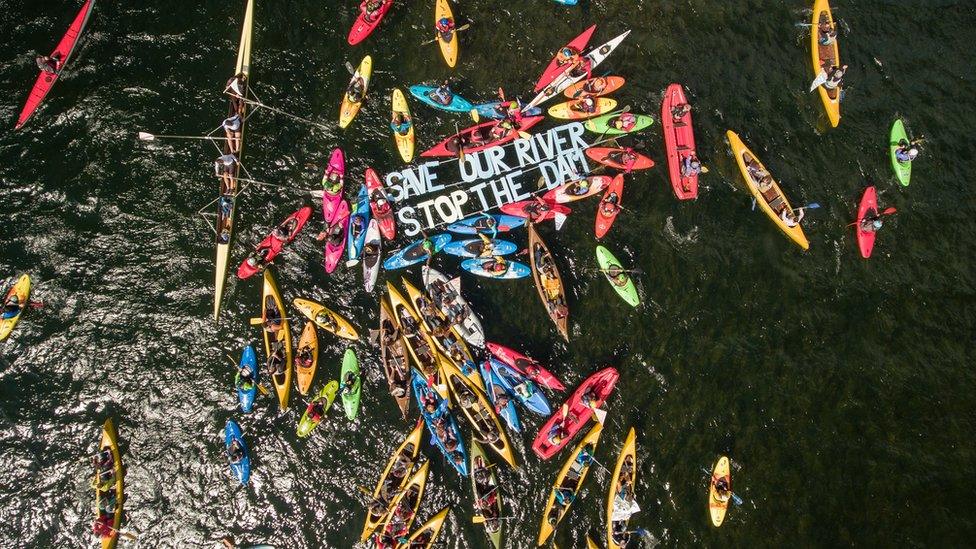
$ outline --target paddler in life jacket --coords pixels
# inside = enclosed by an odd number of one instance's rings
[[[340,395],[351,395],[354,391],[356,380],[356,375],[352,372],[348,372],[343,379]]]
[[[39,69],[50,74],[56,74],[61,70],[63,63],[58,53],[56,53],[51,56],[39,56],[36,58],[36,62]]]
[[[843,78],[849,65],[844,65],[841,67],[834,65],[827,71],[827,79],[823,85],[827,90],[834,90],[841,86]]]
[[[347,89],[347,96],[350,102],[355,103],[361,103],[364,97],[366,89],[366,85],[363,77],[357,75],[350,83]]]
[[[2,318],[5,319],[13,318],[19,315],[23,308],[23,304],[21,304],[16,293],[11,292],[9,297],[4,304],[2,314]]]
[[[238,378],[237,381],[243,390],[250,390],[253,386],[254,382],[252,369],[247,365],[240,367],[237,374]]]
[[[681,175],[687,178],[699,175],[701,171],[701,163],[693,152],[682,159],[681,170]]]
[[[834,25],[833,25],[827,20],[823,20],[818,27],[818,43],[822,46],[829,46],[833,44],[837,35],[837,31]]]
[[[606,198],[601,201],[601,213],[607,217],[615,215],[620,209],[619,203],[620,197],[616,192],[611,192]]]
[[[492,256],[494,253],[495,247],[493,241],[487,235],[479,233],[478,235],[482,242],[481,250],[477,257],[482,258],[486,258]]]
[[[227,454],[230,462],[235,464],[240,462],[245,456],[245,451],[238,438],[234,438],[231,443],[227,450]]]
[[[590,182],[589,178],[582,178],[570,184],[567,188],[567,193],[571,195],[578,196],[586,195],[589,191],[590,187]]]
[[[606,275],[615,286],[621,287],[626,286],[629,281],[629,278],[625,272],[617,265],[611,265],[606,271]]]
[[[306,411],[313,422],[319,422],[322,418],[325,412],[323,399],[317,399],[308,404]]]
[[[373,197],[373,199],[375,202],[378,215],[385,215],[391,208],[390,204],[385,195],[381,190],[377,190]]]
[[[635,115],[631,113],[623,113],[611,120],[610,126],[614,129],[624,132],[630,132],[636,125],[637,119]]]
[[[428,94],[431,99],[440,104],[445,106],[449,105],[453,102],[454,94],[450,88],[449,81],[445,80],[442,84]]]
[[[731,490],[727,480],[724,476],[717,479],[713,479],[713,485],[716,492],[715,496],[718,501],[723,502],[727,502],[731,497]]]
[[[901,164],[909,164],[919,155],[918,140],[910,142],[905,139],[901,139],[895,151],[895,159]]]
[[[376,19],[377,13],[384,4],[384,0],[364,0],[360,5],[364,20],[368,23],[373,23]]]
[[[244,89],[247,76],[242,73],[239,73],[228,80],[224,91],[236,97],[243,98],[244,96]]]
[[[792,228],[798,226],[804,217],[805,210],[799,208],[799,215],[797,215],[789,210],[790,209],[784,207],[784,209],[780,213],[780,218],[788,228]]]
[[[455,24],[453,18],[447,17],[441,17],[435,24],[435,30],[443,41],[447,42],[451,40],[455,29]]]
[[[562,48],[557,52],[556,57],[557,64],[560,66],[576,63],[579,59],[581,51],[575,48],[568,46]]]
[[[272,233],[273,237],[282,242],[286,242],[293,234],[297,227],[298,223],[297,219],[292,218],[285,223],[276,227]]]
[[[592,96],[587,96],[571,104],[571,109],[578,112],[590,114],[596,112],[597,108],[597,104],[596,99]]]
[[[343,177],[341,173],[335,170],[329,171],[327,170],[323,177],[322,182],[324,189],[331,194],[335,194],[339,192],[343,184]]]
[[[498,123],[491,127],[490,133],[491,139],[501,139],[507,136],[512,132],[515,131],[515,125],[510,119],[506,118],[498,122]]]
[[[390,126],[397,135],[406,136],[412,126],[412,121],[409,115],[394,110]]]
[[[587,57],[580,57],[573,68],[569,73],[571,77],[578,78],[584,77],[588,79],[592,77],[592,61]]]
[[[603,161],[609,161],[623,166],[629,170],[631,165],[638,159],[633,148],[627,147],[611,150],[606,156],[601,159]]]
[[[684,103],[673,106],[671,112],[674,123],[678,124],[682,122],[682,118],[692,110],[691,105],[687,103]]]
[[[866,214],[864,218],[859,222],[859,227],[862,232],[868,232],[873,233],[878,231],[883,225],[882,216],[878,213],[877,209],[871,209]]]
[[[482,268],[489,273],[496,276],[500,276],[505,274],[509,270],[510,266],[509,262],[504,258],[500,256],[495,256],[489,260],[482,263]]]
[[[521,106],[517,100],[513,100],[508,103],[504,118],[512,122],[515,127],[520,127],[523,121],[524,116],[521,110]]]
[[[598,95],[606,89],[607,85],[607,80],[603,77],[597,77],[586,81],[582,87],[583,92],[591,94]]]

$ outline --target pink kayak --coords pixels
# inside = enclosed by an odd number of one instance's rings
[[[57,72],[51,73],[41,70],[18,118],[15,129],[21,128],[35,112],[58,79],[60,74],[69,60],[86,25],[94,4],[94,0],[87,0],[80,9],[75,18],[50,56],[59,58],[62,64]]]
[[[337,148],[332,151],[328,165],[326,169],[322,180],[323,190],[322,204],[323,216],[327,226],[334,221],[336,211],[339,205],[343,200],[343,192],[345,168],[343,151]],[[338,176],[337,187],[334,193],[329,191],[330,183],[330,178]]]
[[[534,381],[551,389],[559,391],[565,390],[565,386],[559,381],[557,377],[547,370],[538,362],[510,348],[494,343],[486,342],[486,346],[491,354],[520,373],[527,376]]]
[[[355,45],[367,38],[375,29],[380,23],[393,4],[393,0],[383,0],[381,5],[372,16],[372,21],[367,20],[366,16],[365,5],[369,0],[365,0],[360,6],[360,13],[350,30],[347,38],[348,44]]]
[[[395,220],[393,215],[392,204],[377,173],[371,168],[367,168],[365,172],[365,182],[368,192],[370,207],[374,218],[378,220],[380,232],[385,239],[390,241],[395,238]],[[385,203],[382,207],[376,202],[380,199],[384,199]]]
[[[565,67],[569,60],[563,58],[561,54],[557,52],[557,55],[552,59],[535,85],[534,91],[539,92],[549,84],[564,71]],[[596,25],[592,25],[571,41],[565,46],[575,54],[579,56],[588,43],[595,30]]]
[[[348,229],[349,217],[349,207],[348,202],[344,200],[340,200],[332,223],[328,224],[326,230],[326,242],[324,254],[324,266],[326,273],[332,273],[336,268],[343,254],[345,248]]]
[[[866,231],[862,230],[861,224],[866,217],[872,217],[878,215],[876,190],[874,186],[869,186],[865,190],[861,199],[858,211],[857,219],[855,227],[857,240],[862,258],[870,258],[875,243],[876,233],[872,231]]]
[[[514,216],[528,219],[534,223],[545,221],[555,218],[557,214],[565,216],[571,213],[571,209],[567,207],[553,202],[549,200],[537,199],[529,199],[521,201],[504,204],[500,208],[503,213]]]

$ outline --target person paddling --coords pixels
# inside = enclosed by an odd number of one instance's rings
[[[671,114],[674,122],[677,124],[682,122],[682,118],[692,110],[691,104],[686,103],[682,103],[673,106],[671,110]]]
[[[449,17],[442,17],[436,21],[435,26],[436,31],[444,42],[447,42],[451,40],[455,29],[455,24],[453,18]]]
[[[451,104],[454,98],[454,94],[450,87],[448,80],[444,80],[443,83],[434,90],[428,94],[431,99],[440,104],[446,106]]]
[[[905,139],[901,139],[895,151],[895,159],[901,164],[910,164],[919,155],[918,140],[910,142]]]
[[[623,113],[612,119],[610,125],[611,128],[624,132],[629,132],[636,126],[637,120],[636,116],[631,113]]]
[[[373,24],[377,19],[378,12],[384,3],[384,0],[364,0],[360,5],[364,20],[368,23]]]
[[[23,309],[23,305],[20,301],[18,296],[13,292],[11,292],[8,298],[3,305],[2,318],[5,319],[13,318],[19,315]]]
[[[390,127],[395,133],[402,136],[407,134],[412,126],[412,121],[409,115],[398,111],[393,111]]]
[[[881,229],[883,225],[882,216],[875,207],[866,212],[865,217],[860,222],[859,227],[862,232],[867,232],[874,233]]]
[[[366,84],[364,78],[357,74],[350,83],[347,89],[347,97],[351,103],[361,103],[364,98],[366,90]]]
[[[838,66],[834,64],[827,72],[827,79],[823,84],[826,89],[830,90],[834,90],[841,86],[843,78],[849,65]]]
[[[823,19],[818,28],[818,43],[822,46],[830,46],[835,42],[837,35],[837,31],[834,25],[833,26],[829,20]]]
[[[63,63],[58,53],[56,53],[51,56],[39,56],[36,58],[36,62],[39,69],[50,74],[56,74],[61,70]]]
[[[699,175],[701,171],[701,164],[693,151],[682,159],[681,172],[682,177],[693,177]]]
[[[597,104],[596,99],[592,96],[587,96],[574,103],[570,108],[575,111],[587,114],[595,113],[597,109]]]
[[[793,228],[799,225],[803,218],[806,210],[800,209],[798,215],[787,208],[784,208],[780,214],[780,218],[788,228]]]

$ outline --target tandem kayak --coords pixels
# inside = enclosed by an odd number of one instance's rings
[[[394,494],[399,492],[406,483],[417,460],[422,440],[422,430],[423,422],[419,420],[413,430],[393,452],[381,474],[372,495],[372,500],[379,502],[380,506],[384,511],[382,515],[376,514],[367,505],[367,514],[364,528],[361,535],[360,541],[365,542],[373,532],[383,521],[389,508],[390,501],[384,499],[384,494]],[[403,468],[393,469],[400,462],[405,462]],[[390,486],[384,489],[389,478]]]
[[[420,318],[424,330],[444,355],[468,372],[477,367],[473,357],[467,346],[448,318],[436,307],[431,299],[404,277],[401,281],[406,292],[408,299]],[[479,376],[476,383],[482,383]],[[446,326],[447,331],[440,331]]]
[[[392,93],[391,103],[393,116],[400,115],[409,126],[405,133],[393,132],[398,151],[403,161],[408,163],[412,161],[414,153],[415,137],[415,131],[409,106],[403,93],[399,88],[395,88]]]
[[[526,224],[526,219],[508,215],[500,215],[478,214],[450,224],[446,227],[448,231],[460,234],[493,234],[497,232],[507,232],[520,227]]]
[[[381,234],[377,220],[374,217],[369,223],[366,233],[362,257],[364,282],[364,288],[368,293],[373,291],[378,277],[381,256],[382,244]]]
[[[538,294],[546,310],[547,314],[555,325],[557,330],[564,340],[569,341],[568,330],[569,309],[566,291],[553,256],[535,229],[534,225],[528,225],[528,243],[531,271]]]
[[[395,237],[395,221],[392,208],[392,202],[381,181],[377,173],[371,168],[367,168],[365,172],[365,186],[368,191],[369,204],[373,217],[378,220],[380,230],[384,239],[392,241]]]
[[[332,151],[328,165],[323,175],[322,182],[323,189],[322,194],[322,204],[323,218],[327,226],[335,222],[338,216],[339,205],[343,202],[343,195],[345,168],[344,155],[341,149],[337,148]]]
[[[358,340],[358,334],[356,330],[349,321],[323,305],[307,299],[299,298],[294,298],[293,304],[301,313],[321,328],[336,335],[341,338],[353,340]]]
[[[416,517],[422,498],[427,479],[430,462],[426,460],[407,481],[402,488],[391,500],[388,513],[373,539],[375,549],[393,549],[398,543],[399,530],[408,531]]]
[[[454,256],[466,258],[475,258],[485,256],[492,256],[496,255],[503,256],[513,253],[518,250],[517,245],[509,241],[497,239],[490,239],[491,248],[487,254],[483,254],[486,244],[480,238],[457,241],[452,241],[443,248],[444,252]]]
[[[407,538],[406,542],[398,545],[396,549],[430,549],[436,544],[440,532],[450,510],[450,507],[445,507],[417,529]]]
[[[712,524],[716,527],[720,527],[724,520],[731,497],[723,501],[719,498],[715,485],[720,479],[724,479],[726,483],[728,491],[731,492],[731,481],[730,460],[725,456],[721,456],[715,465],[712,472],[709,489],[709,508]]]
[[[624,174],[618,174],[610,184],[601,200],[597,210],[595,221],[595,235],[597,239],[603,238],[612,226],[616,218],[621,210],[622,196],[624,185]]]
[[[530,268],[524,264],[514,261],[506,261],[501,268],[497,267],[498,263],[494,258],[485,258],[483,259],[466,259],[461,264],[462,269],[472,274],[486,278],[507,280],[524,278],[531,274]]]
[[[387,301],[381,295],[379,299],[380,307],[378,336],[375,342],[379,345],[381,362],[387,382],[389,391],[401,412],[403,419],[407,420],[409,409],[410,379],[410,364],[406,345],[399,331],[399,326]]]
[[[500,549],[502,533],[502,500],[497,477],[492,464],[489,460],[482,447],[476,441],[472,440],[470,453],[471,461],[470,465],[474,508],[474,516],[483,518],[482,524],[495,549]]]
[[[611,176],[601,176],[590,176],[577,180],[567,182],[549,191],[544,196],[544,200],[553,201],[559,204],[563,204],[585,199],[597,195],[610,185],[613,180]]]
[[[500,379],[493,369],[491,369],[489,361],[484,361],[479,365],[479,369],[483,382],[486,394],[494,407],[496,412],[507,424],[513,431],[521,433],[521,424],[518,416],[514,398],[510,395],[508,391],[502,384]]]
[[[555,412],[540,429],[532,445],[533,450],[542,460],[548,460],[565,447],[574,436],[583,428],[593,415],[593,410],[602,406],[612,391],[620,375],[614,367],[607,367],[593,374],[581,383],[564,404],[568,411],[564,420],[561,409],[557,408]],[[584,394],[595,398],[588,403],[583,401]]]
[[[876,231],[867,231],[863,230],[862,226],[864,219],[878,215],[878,210],[876,188],[873,186],[868,186],[865,190],[860,201],[855,225],[857,242],[862,258],[870,258],[874,246],[876,235]]]
[[[433,98],[436,94],[438,88],[433,86],[419,85],[414,85],[409,88],[410,93],[416,98],[429,106],[442,110],[450,112],[468,113],[474,108],[473,104],[457,94],[452,94],[452,98],[450,102],[445,104]]]
[[[506,128],[500,125],[502,121],[493,120],[467,128],[445,139],[433,147],[420,154],[424,157],[451,157],[458,156],[459,143],[465,154],[470,154],[511,142],[520,136],[520,132],[525,132],[543,120],[542,116],[524,117],[518,128]]]
[[[297,355],[295,358],[295,371],[297,384],[300,394],[307,395],[309,391],[316,372],[319,350],[319,346],[317,334],[315,326],[313,322],[307,322],[304,327],[300,336],[297,348]]]
[[[567,45],[560,49],[545,69],[534,87],[534,92],[539,92],[548,85],[563,72],[573,55],[580,55],[589,42],[596,28],[595,24],[586,29],[579,35],[569,42]],[[566,53],[571,54],[569,58]]]
[[[421,321],[419,316],[405,296],[398,291],[391,281],[387,281],[387,289],[393,314],[398,324],[402,337],[413,360],[414,365],[430,380],[434,379],[438,372],[439,363],[435,351],[435,344],[426,332],[421,327]]]
[[[442,273],[433,268],[425,266],[422,269],[422,278],[428,294],[436,305],[446,317],[452,320],[454,329],[470,344],[479,347],[483,347],[485,338],[483,326],[477,316],[461,293],[460,278],[449,279]]]
[[[312,212],[312,207],[304,206],[289,216],[264,239],[263,239],[240,265],[237,273],[240,279],[246,279],[267,267],[281,252],[286,244],[290,244],[297,236],[308,220]],[[281,232],[285,234],[284,238],[278,236]]]
[[[361,379],[359,363],[354,351],[348,347],[344,352],[340,374],[340,379],[342,390],[341,397],[344,411],[348,420],[353,420],[357,417],[360,405],[361,391]]]
[[[288,407],[293,370],[293,364],[292,343],[288,316],[279,290],[270,269],[264,271],[264,277],[262,289],[262,332],[268,368],[271,372],[270,376],[279,400],[280,409],[284,411]]]
[[[331,223],[327,223],[326,232],[326,242],[324,250],[324,268],[327,274],[331,274],[336,268],[346,247],[350,210],[348,202],[341,198],[334,214],[334,219]]]
[[[225,427],[225,448],[231,473],[242,485],[246,485],[249,480],[251,469],[251,464],[248,449],[243,439],[241,430],[238,424],[232,420],[227,420]],[[231,454],[232,446],[236,442],[241,452],[241,455],[235,456]]]
[[[549,494],[542,516],[537,545],[542,546],[554,532],[555,529],[568,512],[571,505],[578,495],[589,470],[594,462],[591,458],[595,452],[603,427],[602,423],[596,423],[569,456],[557,475]],[[557,498],[557,490],[564,496],[568,491],[571,497],[561,497]]]
[[[429,256],[423,245],[424,239],[419,239],[403,248],[386,259],[382,266],[386,270],[393,270],[403,268],[423,262],[427,260]],[[451,240],[451,236],[445,233],[441,233],[428,238],[433,242],[434,253],[441,251]]]
[[[820,73],[828,71],[834,66],[842,66],[839,57],[838,36],[835,36],[830,45],[822,45],[819,40],[820,30],[820,25],[825,24],[833,28],[835,26],[828,0],[816,0],[812,10],[811,37],[812,68],[815,79],[819,77]],[[822,83],[817,89],[832,127],[838,127],[840,119],[840,102],[842,90],[840,84],[833,90],[828,89]]]
[[[603,135],[620,135],[638,132],[650,126],[654,121],[652,117],[648,115],[627,113],[614,114],[612,113],[588,120],[584,123],[584,127],[589,131]]]
[[[371,77],[372,65],[372,60],[370,56],[366,55],[353,75],[349,85],[344,95],[340,106],[339,125],[340,129],[345,129],[353,120],[358,113],[365,98],[367,93]],[[362,84],[362,94],[358,98],[351,95],[351,92],[358,79]]]
[[[670,179],[675,196],[680,200],[697,199],[699,174],[688,176],[682,175],[682,165],[686,158],[696,158],[696,150],[691,111],[685,112],[676,121],[673,113],[675,109],[689,104],[681,84],[673,83],[667,87],[662,104],[661,118]]]
[[[627,524],[630,516],[640,510],[634,499],[634,489],[637,484],[636,441],[636,435],[635,428],[631,427],[622,447],[614,468],[611,478],[607,501],[605,514],[608,549],[625,549],[630,539]],[[626,486],[622,492],[621,487],[626,478]]]
[[[364,185],[361,186],[356,200],[353,204],[349,218],[347,244],[347,252],[348,264],[353,265],[360,260],[366,239],[366,235],[371,216],[368,188]]]
[[[15,129],[19,129],[28,121],[38,108],[58,79],[70,59],[85,28],[94,5],[94,0],[87,0],[82,6],[60,41],[49,57],[60,59],[60,66],[54,74],[41,70],[23,107],[16,122]]]
[[[565,387],[556,376],[543,367],[539,362],[503,345],[487,342],[486,346],[489,352],[499,360],[524,375],[541,385],[557,391],[564,391]]]
[[[890,132],[889,145],[889,150],[892,168],[899,183],[903,186],[908,186],[910,183],[912,168],[912,162],[901,162],[897,159],[896,152],[902,141],[908,143],[909,139],[902,119],[896,119],[892,125]]]
[[[467,420],[473,431],[474,439],[481,441],[488,446],[500,457],[513,468],[517,468],[517,464],[511,443],[492,405],[479,387],[465,375],[451,362],[447,360],[441,360],[441,368],[442,382],[447,384],[453,401]]]
[[[468,476],[467,455],[461,433],[456,420],[450,409],[448,401],[442,397],[428,385],[427,380],[415,369],[412,374],[412,386],[419,410],[430,434],[432,443],[438,447],[446,459],[457,471],[462,476]],[[443,440],[438,437],[435,421],[444,419],[446,423],[445,430],[448,440]],[[437,409],[431,413],[426,410],[426,403],[432,403]]]
[[[594,100],[594,111],[589,111],[585,110],[586,99],[576,99],[554,105],[548,109],[548,115],[556,119],[575,120],[582,120],[604,115],[615,109],[617,105],[617,101],[615,99],[600,97]]]
[[[615,256],[606,248],[599,244],[596,248],[597,262],[600,270],[620,297],[631,306],[636,307],[640,304],[640,299],[632,278],[628,272],[621,265]]]
[[[567,98],[574,99],[591,96],[596,97],[603,96],[612,93],[620,88],[624,85],[625,81],[624,77],[614,76],[598,76],[574,84],[565,89],[563,93]]]
[[[391,7],[394,0],[382,0],[382,3],[376,11],[368,15],[365,10],[364,5],[360,5],[360,12],[348,34],[347,41],[349,45],[356,45],[364,40],[375,30]]]
[[[4,314],[0,321],[0,341],[5,340],[10,334],[18,322],[24,311],[30,305],[29,298],[31,287],[31,280],[28,274],[23,274],[13,286],[9,289],[4,297],[3,308],[16,296],[19,309],[15,314]]]
[[[100,526],[111,526],[103,529],[110,532],[110,535],[101,535],[101,548],[106,549],[112,549],[116,546],[122,517],[124,496],[123,491],[124,474],[123,473],[121,457],[118,446],[118,434],[110,417],[103,424],[99,445],[100,452],[109,452],[111,456],[111,476],[107,475],[109,467],[97,468],[99,482],[110,482],[111,486],[110,490],[114,491],[114,508],[111,513],[106,513],[107,519],[100,519],[103,507],[101,499],[103,495],[101,490],[95,490],[95,501],[96,529]]]
[[[629,172],[635,170],[651,169],[655,164],[652,159],[628,149],[604,147],[592,147],[585,150],[586,156],[592,160],[608,167]]]
[[[235,374],[235,386],[241,410],[247,414],[252,411],[257,391],[257,385],[260,381],[259,370],[255,350],[251,345],[247,345],[244,349],[238,366],[238,370]],[[242,383],[239,371],[245,367],[250,369],[252,381],[248,384]]]
[[[538,415],[547,416],[551,414],[551,407],[545,395],[530,381],[522,374],[506,364],[491,357],[485,367],[496,375],[499,382],[509,393],[512,398],[514,398],[528,410]]]
[[[332,405],[338,389],[338,382],[334,380],[330,380],[320,391],[307,406],[298,424],[297,431],[297,436],[304,438],[309,436],[322,420]],[[320,405],[322,409],[318,409]]]

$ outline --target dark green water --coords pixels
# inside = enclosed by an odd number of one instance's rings
[[[521,349],[549,364],[571,386],[607,363],[623,372],[597,458],[611,465],[629,425],[638,428],[640,514],[632,519],[668,546],[963,546],[973,535],[968,466],[974,461],[973,278],[973,203],[968,194],[973,98],[972,6],[963,3],[859,1],[835,7],[846,28],[840,51],[851,67],[841,126],[826,133],[818,99],[805,91],[811,78],[803,2],[587,2],[574,9],[534,0],[510,5],[473,0],[454,7],[458,17],[475,21],[463,40],[457,90],[474,99],[489,99],[494,89],[529,90],[554,49],[595,21],[597,44],[631,27],[635,31],[604,67],[629,79],[616,98],[656,117],[665,85],[678,80],[691,91],[700,155],[711,168],[697,202],[678,204],[667,183],[660,129],[652,125],[646,144],[659,167],[628,179],[624,212],[605,241],[625,262],[645,271],[639,280],[645,305],[630,311],[593,272],[593,202],[581,203],[562,231],[541,230],[571,290],[571,343],[558,340],[530,282],[494,283],[464,278],[466,292],[486,323],[489,338]],[[0,116],[8,130],[0,132],[0,254],[4,276],[29,271],[46,306],[29,313],[0,350],[0,545],[40,547],[92,546],[85,455],[92,452],[104,417],[117,419],[127,471],[126,525],[146,547],[213,547],[222,535],[287,547],[350,547],[361,529],[364,499],[355,486],[372,486],[387,455],[408,431],[386,391],[377,357],[365,340],[354,345],[366,371],[363,414],[352,424],[335,419],[308,441],[295,439],[296,411],[281,414],[268,397],[246,418],[236,411],[231,370],[223,356],[260,337],[246,320],[258,312],[258,282],[231,284],[220,326],[211,322],[213,236],[195,212],[215,195],[210,144],[138,144],[134,132],[202,134],[220,122],[226,108],[220,89],[233,68],[244,2],[99,2],[79,54],[36,118],[19,134],[10,130],[35,75],[34,51],[49,51],[77,8],[76,2],[0,2]],[[435,46],[420,47],[432,20],[432,1],[394,7],[378,31],[358,48],[345,45],[354,4],[258,1],[251,73],[261,99],[330,126],[316,130],[263,111],[251,118],[245,162],[252,175],[285,188],[253,188],[240,202],[235,263],[247,245],[308,198],[334,145],[347,151],[352,186],[367,163],[382,172],[401,167],[386,127],[389,89],[448,76]],[[359,269],[323,275],[320,247],[306,236],[276,266],[285,297],[312,296],[351,316],[362,331],[375,324],[376,296],[363,293]],[[795,203],[820,202],[805,222],[812,249],[803,254],[751,205],[723,138],[728,128],[736,130],[774,173]],[[526,436],[515,437],[522,468],[502,471],[509,547],[530,546],[559,459],[540,464]],[[470,521],[469,485],[426,447],[433,469],[419,519],[453,506],[442,538],[448,547],[485,547],[488,541]],[[556,535],[560,547],[581,547],[586,531],[601,540],[608,474],[597,470]],[[872,260],[860,259],[849,223],[866,180],[878,185],[882,203],[899,209],[880,234]],[[888,125],[899,114],[927,142],[909,189],[895,185],[885,152]],[[732,456],[735,490],[746,500],[718,531],[709,525],[705,476],[700,472],[723,453]],[[336,128],[339,100],[348,80],[343,61],[357,62],[367,52],[375,58],[371,100],[346,134]],[[256,463],[251,486],[240,490],[226,472],[221,429],[228,416],[240,419]],[[436,143],[459,119],[413,104],[421,150]],[[337,372],[344,344],[327,336],[316,385]],[[457,273],[456,260],[437,258],[439,268]]]

